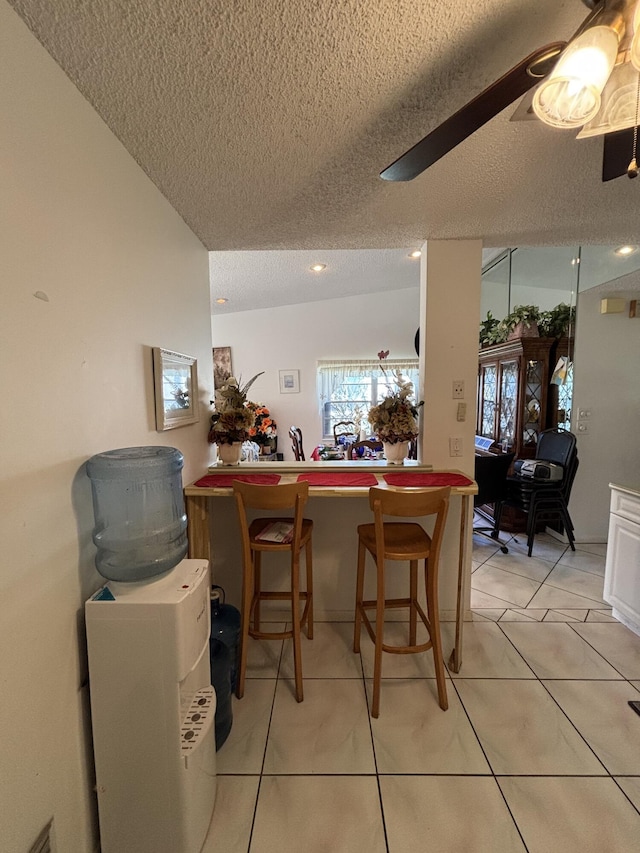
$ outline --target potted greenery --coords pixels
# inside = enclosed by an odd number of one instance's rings
[[[565,303],[561,303],[549,311],[541,313],[538,323],[540,334],[545,337],[559,338],[567,334],[569,330],[575,323],[575,306],[570,306]]]
[[[487,346],[499,342],[496,338],[500,336],[497,332],[499,324],[498,318],[494,318],[491,311],[487,311],[487,315],[485,319],[481,321],[479,332],[479,343],[481,347]]]
[[[530,305],[521,305],[514,307],[512,311],[505,317],[502,323],[507,331],[507,340],[523,337],[537,337],[539,334],[538,325],[538,321],[540,317],[540,310],[536,306]]]

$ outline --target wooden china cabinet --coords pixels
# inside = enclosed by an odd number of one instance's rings
[[[477,416],[476,433],[494,440],[494,452],[500,452],[504,446],[517,458],[534,458],[539,432],[558,425],[558,397],[550,383],[558,356],[568,354],[568,339],[529,337],[519,337],[503,343],[484,347],[479,353]],[[524,529],[524,517],[520,519],[505,510],[503,529],[513,532]],[[492,507],[482,507],[483,513],[492,518]]]

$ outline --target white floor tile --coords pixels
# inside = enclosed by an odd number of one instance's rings
[[[501,569],[540,583],[544,582],[554,568],[554,563],[539,558],[534,556],[530,557],[517,551],[513,550],[506,555],[498,552],[487,559],[486,565],[491,565]]]
[[[606,556],[607,547],[607,543],[576,543],[575,547],[577,552],[585,552],[604,557]]]
[[[615,781],[624,792],[640,813],[640,776],[636,776],[634,777],[616,777]]]
[[[589,622],[618,622],[611,614],[610,608],[608,611],[595,609],[596,610],[589,610],[586,617],[584,621]]]
[[[264,774],[358,774],[375,773],[375,768],[369,723],[369,716],[362,679],[309,679],[304,682],[305,699],[301,704],[297,702],[293,693],[293,682],[279,681],[277,689],[264,765]]]
[[[575,553],[568,549],[560,559],[558,565],[562,565],[575,568],[585,573],[591,573],[603,578],[605,569],[605,556],[587,552],[586,550],[579,549],[577,545]]]
[[[542,533],[535,536],[532,552],[532,557],[555,563],[563,554],[568,547],[547,534]],[[525,533],[516,534],[509,544],[509,550],[527,555],[528,551],[527,538]]]
[[[519,621],[530,622],[541,621],[546,611],[510,608],[503,614],[499,621],[503,622],[510,621]],[[542,616],[537,617],[533,614],[542,614]]]
[[[617,622],[615,623],[588,623],[572,626],[574,630],[607,659],[626,679],[640,679],[640,637],[632,632],[623,625]]]
[[[558,680],[542,682],[611,774],[622,775],[640,772],[640,719],[627,704],[632,695],[627,682]]]
[[[247,664],[247,670],[246,677],[251,679],[260,678],[273,679],[277,677],[284,640],[259,640],[249,637],[248,641]],[[279,632],[284,631],[286,626],[285,622],[266,623],[260,627],[268,631]]]
[[[485,562],[473,575],[471,579],[472,588],[479,591],[496,597],[518,607],[527,607],[540,586],[539,582],[505,571]]]
[[[480,618],[480,620],[487,621],[497,622],[506,610],[502,609],[481,608],[474,608],[472,612],[472,618],[475,619]]]
[[[505,623],[501,621],[499,625],[539,678],[604,679],[619,679],[620,675],[607,661],[573,631],[574,626],[581,627],[584,623]]]
[[[502,608],[502,612],[510,606],[510,602],[505,601],[477,590],[472,587],[470,593],[470,604],[472,609],[480,611],[489,610],[497,610]]]
[[[301,643],[302,649],[302,664],[303,678],[362,678],[362,671],[359,656],[353,652],[353,613],[351,622],[321,623],[314,624],[314,635],[312,640],[308,640],[303,632]],[[284,648],[281,665],[280,677],[290,679],[294,678],[293,654],[293,644],[289,641]]]
[[[455,685],[493,771],[497,774],[552,774],[603,775],[606,771],[544,688],[538,681],[495,679],[461,679],[455,681]]]
[[[260,776],[219,776],[217,780],[217,790],[215,806],[209,830],[201,853],[218,853],[223,850],[227,853],[247,853],[248,850]]]
[[[557,610],[578,609],[589,609],[594,607],[598,607],[597,600],[588,598],[544,583],[528,604],[528,607],[539,608],[545,608]]]
[[[498,780],[510,809],[521,831],[529,853],[549,853],[554,850],[570,853],[626,853],[637,849],[640,836],[640,816],[611,778],[548,778],[502,778]]]
[[[536,678],[533,672],[497,625],[491,621],[483,623],[465,623],[463,627],[463,661],[459,675],[451,671],[451,678]],[[455,625],[447,625],[444,631],[447,641],[446,646],[452,645],[455,635]]]
[[[382,678],[435,678],[435,671],[433,654],[431,650],[419,653],[398,655],[400,654],[382,653]],[[409,624],[393,622],[384,625],[384,642],[390,645],[409,644]],[[374,665],[374,645],[364,627],[361,628],[361,650],[363,671],[366,678],[372,678]],[[448,622],[441,625],[441,635],[443,639],[444,659],[447,659],[454,645],[455,629],[455,623]],[[417,643],[424,643],[428,637],[426,629],[419,621],[417,628]],[[450,628],[445,632],[444,625],[453,627],[453,634]],[[444,637],[451,638],[445,642]]]
[[[593,600],[606,607],[606,604],[602,597],[604,580],[600,575],[578,569],[566,564],[561,560],[546,579],[546,585],[561,589]]]
[[[371,853],[385,853],[386,848],[377,782],[375,777],[309,776],[264,776],[261,784],[250,853],[280,853],[303,850],[307,853],[351,853],[361,850]]]
[[[574,621],[581,622],[586,620],[589,611],[578,609],[566,609],[564,610],[555,610],[549,612],[554,614],[560,618],[554,619],[548,618],[547,621]],[[559,617],[566,617],[564,619]]]
[[[276,680],[256,680],[246,682],[244,697],[240,701],[233,697],[233,724],[228,738],[217,754],[217,774],[257,774],[261,773],[269,723],[274,697]]]
[[[378,772],[383,774],[426,773],[480,774],[489,772],[489,768],[460,702],[450,683],[448,687],[449,710],[443,711],[438,705],[435,681],[415,680],[383,680],[381,686],[380,717],[371,721]],[[367,681],[367,687],[370,698],[372,683]]]
[[[487,777],[453,776],[383,776],[380,780],[382,799],[390,853],[405,853],[424,850],[487,853],[526,851],[494,779]]]

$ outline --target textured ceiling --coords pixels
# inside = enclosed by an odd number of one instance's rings
[[[379,179],[378,172],[484,87],[542,43],[569,37],[588,12],[581,0],[271,0],[54,0],[9,0],[12,5],[176,209],[209,249],[395,248],[410,246],[427,238],[482,238],[486,246],[622,242],[636,235],[640,183],[623,178],[605,185],[600,180],[602,139],[581,140],[534,122],[508,122],[514,108],[509,108],[413,182],[393,185]]]
[[[8,0],[14,8],[200,239],[211,250],[264,250],[407,249],[429,238],[481,238],[485,246],[617,244],[636,239],[640,183],[622,178],[604,185],[601,180],[602,139],[579,140],[534,121],[509,122],[516,106],[510,107],[411,183],[391,185],[377,177],[381,169],[540,44],[569,38],[588,12],[581,0],[211,0]]]

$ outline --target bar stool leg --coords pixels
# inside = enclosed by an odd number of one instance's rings
[[[417,614],[416,605],[418,585],[417,580],[417,576],[418,560],[410,560],[410,608],[409,612],[410,618],[409,645],[416,645],[417,639],[417,634],[416,630],[417,622]]]
[[[254,592],[253,561],[255,552],[252,552],[250,567],[243,572],[241,617],[241,628],[240,657],[237,677],[236,694],[237,698],[240,699],[244,696],[244,691],[247,662],[249,631],[251,616],[251,608]]]
[[[308,608],[307,625],[307,636],[309,640],[313,639],[313,583],[312,560],[312,543],[310,538],[307,542],[305,552],[306,584]]]
[[[448,702],[444,670],[442,644],[440,626],[436,575],[427,558],[425,562],[425,585],[427,593],[427,612],[430,629],[430,636],[435,669],[439,703],[442,710],[448,710]]]
[[[354,653],[360,653],[361,622],[362,618],[361,613],[361,607],[363,599],[364,573],[366,550],[364,545],[359,538],[358,551],[356,589],[356,602],[354,618],[354,636],[353,649]]]
[[[381,678],[382,648],[384,632],[385,590],[384,567],[384,555],[376,555],[377,573],[376,612],[376,623],[374,657],[374,677],[372,711],[372,717],[378,718],[379,713]]]
[[[261,559],[262,555],[260,551],[255,551],[254,564],[254,601],[255,599],[253,614],[254,631],[260,631],[261,619],[261,600],[260,596],[261,590]]]
[[[296,554],[292,554],[291,583],[292,638],[293,644],[296,700],[299,702],[303,702],[303,693],[301,651],[300,620],[300,610],[299,567],[300,551]]]

